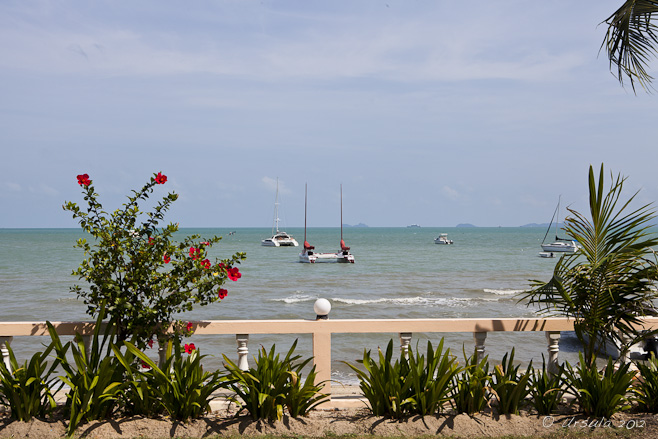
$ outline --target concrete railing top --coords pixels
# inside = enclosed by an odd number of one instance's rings
[[[492,319],[474,318],[448,319],[357,319],[313,320],[210,320],[192,321],[195,334],[284,334],[301,333],[318,334],[345,333],[448,332],[487,332],[510,331],[573,331],[573,320],[565,318],[496,318]],[[46,322],[0,322],[0,336],[31,336],[48,335]],[[52,322],[59,335],[92,334],[95,325],[93,322]],[[658,329],[658,317],[642,318],[644,329]]]

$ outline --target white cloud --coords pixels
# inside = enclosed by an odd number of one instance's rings
[[[451,199],[452,200],[456,200],[460,198],[460,193],[456,190],[448,186],[443,186],[441,190],[442,194],[447,198]]]

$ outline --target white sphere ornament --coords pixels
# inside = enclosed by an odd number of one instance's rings
[[[314,306],[314,310],[316,314],[316,320],[323,319],[328,319],[328,315],[331,309],[331,304],[327,299],[321,298],[315,301]]]

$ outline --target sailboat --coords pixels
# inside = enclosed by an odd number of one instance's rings
[[[299,261],[303,263],[330,262],[354,263],[354,257],[350,252],[350,247],[347,247],[343,239],[342,212],[342,184],[341,187],[341,230],[340,251],[333,253],[318,253],[314,251],[315,247],[309,244],[307,240],[307,184],[305,187],[305,218],[303,251],[299,256]]]
[[[298,246],[298,242],[290,235],[284,231],[279,230],[279,223],[280,221],[278,213],[279,202],[278,201],[278,196],[279,190],[278,179],[277,177],[276,194],[275,198],[274,217],[274,223],[272,229],[272,237],[265,239],[261,241],[263,246],[279,247],[282,246]]]
[[[576,241],[558,237],[557,233],[560,203],[561,197],[559,197],[557,206],[543,240],[541,246],[543,251],[548,253],[548,257],[552,257],[552,253],[557,252],[574,252],[578,250],[578,246]],[[554,219],[555,221],[555,241],[552,243],[545,243],[547,237],[551,229]]]

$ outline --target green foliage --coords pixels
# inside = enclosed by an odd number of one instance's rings
[[[123,353],[117,345],[113,345],[112,348],[116,358],[123,368],[125,384],[120,401],[120,405],[124,414],[129,416],[140,415],[148,417],[154,417],[164,413],[164,409],[162,405],[159,401],[157,393],[149,379],[140,373],[147,365],[140,360],[127,348]]]
[[[461,373],[453,377],[453,389],[452,400],[453,408],[459,413],[474,414],[482,411],[489,402],[489,397],[492,377],[489,372],[488,356],[478,362],[476,353],[467,358],[464,350],[464,357],[466,361],[466,365]]]
[[[542,314],[568,317],[574,319],[574,331],[583,345],[585,360],[589,363],[594,363],[596,351],[608,341],[618,344],[624,350],[644,336],[639,325],[642,316],[654,313],[653,300],[658,297],[658,293],[653,286],[658,278],[658,269],[652,247],[658,245],[658,239],[650,228],[655,215],[648,204],[635,209],[630,207],[637,193],[618,207],[625,179],[619,176],[613,180],[608,192],[604,194],[604,171],[602,165],[597,183],[591,166],[589,170],[589,193],[591,222],[578,212],[568,209],[573,216],[565,219],[565,233],[583,247],[573,254],[562,256],[555,267],[552,279],[547,283],[535,281],[536,288],[525,294],[524,299],[529,299],[529,305],[538,305]]]
[[[640,377],[635,384],[635,388],[637,392],[637,398],[640,408],[644,411],[654,413],[658,413],[658,360],[652,353],[646,364],[642,362],[637,362],[636,365],[640,373]]]
[[[529,382],[529,389],[532,400],[532,404],[539,415],[550,415],[556,411],[564,393],[562,387],[564,372],[564,364],[560,365],[558,369],[554,374],[547,371],[545,360],[543,362],[541,371],[534,370]]]
[[[167,347],[167,358],[161,368],[134,345],[128,341],[124,343],[128,352],[143,362],[149,369],[136,372],[139,376],[138,380],[145,381],[146,385],[136,382],[130,383],[131,393],[139,395],[140,399],[133,401],[133,406],[145,406],[147,411],[153,408],[153,396],[155,396],[155,406],[159,405],[172,419],[182,421],[200,417],[210,411],[210,402],[212,398],[212,393],[223,386],[224,378],[220,376],[219,371],[211,372],[204,371],[201,362],[203,357],[196,348],[189,355],[185,354],[178,340],[169,340]],[[140,396],[140,388],[145,390]],[[156,407],[155,413],[159,412]]]
[[[55,361],[48,367],[47,359],[53,348],[52,344],[43,352],[38,352],[33,355],[30,361],[26,361],[21,366],[17,361],[11,346],[7,345],[10,366],[10,370],[0,358],[0,404],[7,406],[11,409],[11,418],[20,421],[28,421],[34,417],[45,417],[57,406],[53,396],[61,387],[56,385],[56,377],[51,377],[59,362]]]
[[[635,372],[629,370],[631,363],[622,364],[615,368],[612,358],[608,358],[607,365],[601,373],[595,365],[587,363],[582,352],[579,354],[580,362],[574,369],[567,361],[565,373],[565,383],[569,391],[575,395],[575,400],[584,414],[588,416],[609,418],[617,412],[627,410],[631,407],[632,395],[628,396],[632,391],[631,385],[635,376]]]
[[[73,434],[76,429],[81,423],[96,420],[105,419],[114,414],[118,406],[117,402],[124,385],[123,369],[114,357],[110,355],[113,343],[116,336],[112,326],[107,325],[101,339],[103,308],[97,319],[94,332],[89,347],[85,346],[84,339],[80,334],[76,334],[74,342],[68,342],[63,346],[56,331],[51,323],[47,322],[52,344],[65,375],[59,378],[71,388],[66,395],[67,399],[65,407],[69,417],[69,424],[66,429],[69,436]],[[69,363],[66,355],[70,348],[73,359],[73,364]]]
[[[369,403],[371,411],[377,416],[388,416],[396,418],[412,415],[431,415],[441,412],[450,399],[453,387],[452,380],[460,370],[455,357],[450,354],[450,350],[443,351],[444,339],[442,338],[435,351],[429,340],[425,355],[409,350],[409,358],[401,357],[399,361],[392,363],[393,347],[393,340],[389,341],[385,355],[379,350],[379,364],[372,360],[370,351],[364,351],[363,359],[358,361],[367,369],[363,371],[352,364],[346,363],[359,377],[360,387]]]
[[[606,50],[612,70],[614,64],[617,68],[617,78],[623,86],[624,76],[628,78],[634,91],[636,81],[647,91],[650,91],[653,78],[647,71],[649,60],[655,57],[658,53],[658,29],[653,20],[655,15],[658,11],[658,5],[655,1],[641,0],[626,0],[616,12],[603,22],[609,26],[601,48]]]
[[[163,342],[168,338],[166,322],[170,322],[175,315],[192,310],[194,306],[204,306],[220,300],[225,290],[219,291],[227,278],[234,280],[241,276],[235,265],[245,258],[244,253],[236,253],[230,258],[212,264],[208,258],[208,248],[222,239],[216,236],[202,239],[200,235],[192,235],[176,243],[173,235],[179,229],[177,224],[158,227],[171,205],[179,196],[170,192],[150,211],[146,213],[146,220],[139,222],[141,213],[139,204],[146,201],[156,185],[166,183],[166,177],[158,173],[140,191],[134,191],[122,208],[110,213],[105,212],[87,175],[77,176],[88,208],[82,210],[76,203],[68,202],[63,206],[92,238],[91,243],[84,239],[79,240],[76,246],[84,250],[85,258],[78,269],[72,273],[84,283],[70,288],[87,306],[87,313],[95,317],[104,303],[111,323],[116,324],[118,340],[130,340],[142,349],[154,335]]]
[[[379,363],[375,362],[371,357],[371,351],[365,349],[362,360],[357,361],[364,366],[365,372],[350,363],[346,363],[357,375],[360,382],[360,388],[364,396],[368,401],[370,409],[375,416],[386,416],[394,418],[403,418],[406,414],[403,405],[405,404],[412,382],[406,378],[409,374],[409,362],[402,357],[392,364],[393,350],[393,340],[391,339],[384,354],[379,348]]]
[[[530,392],[528,385],[529,380],[532,374],[532,361],[529,365],[525,373],[519,373],[519,365],[514,366],[513,361],[515,352],[513,348],[508,358],[507,352],[503,357],[502,362],[494,367],[491,385],[492,391],[496,396],[498,400],[498,409],[500,414],[519,414],[519,409],[521,405]]]
[[[302,370],[313,358],[309,358],[299,362],[301,356],[293,354],[297,344],[297,339],[281,361],[279,354],[275,354],[275,345],[267,352],[264,347],[260,349],[255,366],[246,371],[241,371],[237,365],[224,355],[224,365],[228,373],[228,387],[232,389],[243,403],[234,397],[233,401],[242,405],[254,419],[280,420],[283,416],[284,408],[288,408],[290,415],[296,417],[307,414],[310,410],[323,402],[327,399],[327,395],[321,393],[324,382],[315,383],[316,373],[314,365],[305,381],[302,376]]]
[[[404,400],[408,402],[404,407],[409,414],[417,414],[422,416],[440,413],[451,398],[452,388],[452,380],[460,371],[456,357],[451,354],[449,349],[443,352],[444,338],[441,339],[435,351],[429,340],[425,356],[418,353],[414,354],[410,349],[408,361],[409,365],[409,374],[405,379],[411,382],[410,395]]]

